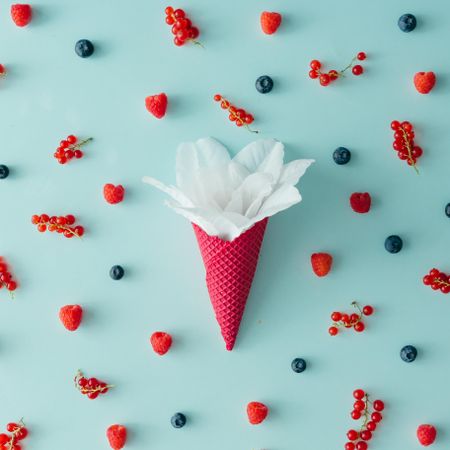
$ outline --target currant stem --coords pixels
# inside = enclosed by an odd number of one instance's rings
[[[419,173],[419,172],[413,159],[412,155],[412,151],[410,143],[407,135],[405,130],[401,127],[400,128],[400,129],[403,135],[403,139],[406,147],[408,151],[408,160],[411,161],[412,164],[411,164],[418,175]]]
[[[369,398],[368,394],[365,394],[365,402],[366,406],[365,407],[363,417],[364,415],[364,419],[363,423],[360,428],[360,432],[364,430],[366,427],[369,420],[369,413],[368,406],[370,402],[369,403]]]
[[[258,134],[259,132],[260,131],[251,129],[249,125],[247,124],[230,109],[232,105],[231,104],[229,101],[222,97],[220,101],[224,101],[228,103],[227,111],[235,118],[235,121],[241,123],[241,126],[243,126],[250,132]]]
[[[443,280],[437,279],[439,278],[434,278],[434,283],[439,284],[437,285],[443,286],[450,287],[450,283]]]
[[[354,63],[357,59],[357,56],[354,56],[351,61],[345,68],[338,72],[339,76],[345,76],[344,73],[346,71],[352,67]]]
[[[8,291],[8,292],[10,296],[11,300],[14,300],[14,292],[9,290]],[[5,283],[2,281],[0,281],[1,285],[1,287],[5,287],[7,290],[7,283]]]
[[[78,149],[87,143],[93,140],[93,138],[91,137],[89,138],[88,138],[79,142],[73,144],[68,147],[73,150],[74,150]]]

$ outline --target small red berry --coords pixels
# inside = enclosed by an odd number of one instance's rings
[[[356,76],[357,76],[361,75],[364,71],[363,67],[360,65],[354,65],[352,69],[352,73]]]
[[[331,319],[335,322],[339,322],[341,320],[342,316],[343,315],[339,312],[333,312],[331,315]]]
[[[247,413],[250,424],[254,425],[262,423],[266,418],[268,414],[269,410],[267,406],[262,403],[258,402],[250,402],[247,406]]]
[[[357,59],[361,61],[365,60],[367,56],[365,52],[359,52],[357,55]]]
[[[331,336],[334,336],[338,334],[338,328],[333,326],[331,327],[330,327],[328,331]]]
[[[352,429],[347,432],[347,437],[350,441],[354,441],[359,438],[359,433],[355,430]]]
[[[77,137],[73,135],[69,135],[66,139],[70,144],[75,144],[77,141]]]
[[[375,422],[371,421],[369,421],[366,426],[368,430],[373,432],[373,430],[374,432],[377,426]]]
[[[345,445],[345,450],[355,450],[355,444],[352,442],[347,442]]]
[[[359,441],[356,445],[356,450],[367,450],[368,446],[368,444],[367,443],[363,441]]]
[[[360,332],[364,331],[365,327],[364,323],[360,321],[358,322],[354,325],[354,329],[356,332]]]
[[[315,79],[319,77],[319,75],[318,71],[314,70],[310,70],[309,72],[309,76],[311,79]]]
[[[372,434],[371,431],[367,430],[363,430],[360,435],[362,440],[367,441],[368,441],[372,438]]]
[[[369,316],[373,314],[374,310],[374,309],[371,305],[367,305],[363,307],[363,311],[362,309],[364,315]]]
[[[378,412],[374,412],[371,414],[371,418],[373,422],[377,423],[381,422],[382,418],[382,415]]]
[[[354,402],[354,410],[361,411],[363,411],[366,407],[366,403],[362,400],[358,400]]]
[[[358,400],[362,400],[364,398],[365,394],[365,393],[362,389],[358,389],[353,392],[353,397]]]
[[[321,68],[321,64],[320,61],[316,60],[312,60],[310,63],[310,68],[314,70],[319,70]]]
[[[319,78],[319,81],[322,86],[328,86],[330,84],[331,80],[330,76],[327,74],[321,74]]]
[[[379,400],[375,400],[373,403],[373,408],[377,411],[383,411],[385,406],[383,401]]]
[[[351,413],[351,415],[352,419],[357,420],[361,418],[361,412],[357,410],[353,410]]]

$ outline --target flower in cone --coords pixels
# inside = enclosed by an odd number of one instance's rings
[[[228,350],[233,349],[255,272],[267,222],[269,217],[301,201],[301,195],[295,186],[313,160],[297,160],[284,164],[284,145],[273,139],[253,141],[232,158],[225,147],[212,138],[205,138],[192,143],[183,143],[178,148],[176,164],[177,187],[167,186],[153,178],[144,177],[143,181],[167,193],[172,198],[166,202],[169,207],[192,222],[206,270],[206,280],[210,298]]]

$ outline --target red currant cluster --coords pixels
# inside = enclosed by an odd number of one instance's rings
[[[446,294],[450,293],[450,276],[442,272],[435,268],[434,268],[429,271],[429,273],[423,277],[423,281],[424,285],[430,286],[434,290],[439,290],[443,293]]]
[[[371,440],[373,436],[373,433],[382,419],[381,411],[384,411],[384,404],[382,400],[369,401],[369,395],[361,389],[357,389],[352,393],[355,400],[351,414],[352,420],[358,420],[363,419],[363,423],[360,427],[359,431],[352,429],[347,432],[347,437],[349,441],[345,445],[345,450],[367,450],[368,446],[367,442]],[[372,413],[369,411],[373,409]]]
[[[31,219],[32,224],[36,225],[39,232],[46,232],[44,231],[56,232],[63,235],[67,238],[71,238],[75,236],[80,238],[84,233],[84,229],[81,225],[73,226],[76,220],[75,216],[71,214],[63,216],[50,216],[46,214],[39,215],[33,215]]]
[[[106,394],[110,388],[115,387],[99,380],[96,378],[86,378],[81,371],[78,371],[74,379],[75,385],[78,390],[84,395],[86,395],[89,399],[93,399],[97,398],[101,394]]]
[[[196,40],[200,33],[198,28],[192,25],[192,23],[190,19],[186,17],[185,11],[182,9],[175,9],[169,5],[165,10],[166,16],[165,20],[168,25],[172,25],[172,33],[175,37],[174,38],[174,42],[176,46],[183,46],[185,43],[190,41],[197,45],[202,45]]]
[[[8,271],[8,267],[2,257],[0,257],[0,288],[4,287],[10,292],[11,298],[13,295],[13,291],[15,291],[17,287],[17,285],[16,281],[12,280],[12,276],[10,272]]]
[[[319,78],[319,81],[322,86],[328,86],[332,82],[336,80],[341,77],[345,76],[344,74],[347,70],[351,69],[353,75],[358,76],[364,72],[364,68],[359,64],[355,64],[356,61],[362,61],[366,59],[366,53],[360,51],[345,68],[340,71],[331,70],[327,73],[321,71],[322,65],[321,61],[315,60],[311,60],[310,65],[309,78],[314,79]]]
[[[394,132],[394,139],[393,146],[394,150],[398,152],[397,155],[402,160],[406,160],[408,164],[414,168],[417,173],[419,172],[416,166],[417,159],[423,154],[422,148],[414,144],[414,139],[415,135],[412,124],[408,121],[400,122],[395,120],[391,122],[391,128]]]
[[[54,154],[54,156],[60,164],[65,164],[69,161],[74,158],[79,159],[83,157],[83,153],[81,147],[92,140],[92,137],[85,140],[79,141],[77,137],[73,135],[69,135],[67,138],[61,141],[59,146]]]
[[[229,120],[235,123],[237,127],[245,126],[248,130],[254,133],[259,133],[255,130],[253,130],[248,126],[254,121],[254,117],[243,109],[242,108],[238,109],[237,107],[233,105],[226,99],[219,94],[214,95],[214,101],[219,102],[222,109],[228,110],[229,114]]]
[[[364,316],[369,316],[373,314],[374,308],[370,305],[366,305],[361,309],[358,303],[355,300],[351,305],[358,310],[358,313],[349,314],[338,312],[334,312],[331,314],[331,318],[334,322],[328,331],[331,336],[337,335],[339,331],[339,327],[351,328],[353,327],[356,332],[360,332],[364,331],[365,327],[364,323],[361,318]]]
[[[8,423],[6,427],[8,433],[12,433],[10,434],[4,433],[0,434],[0,450],[21,450],[22,446],[18,443],[28,436],[28,431],[22,419],[17,423]]]

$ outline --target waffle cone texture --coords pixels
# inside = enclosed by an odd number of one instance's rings
[[[255,224],[249,229],[232,241],[225,241],[216,236],[210,236],[194,223],[193,226],[203,260],[206,271],[206,282],[210,298],[227,350],[231,351],[234,347],[256,269],[268,219],[266,218]]]

